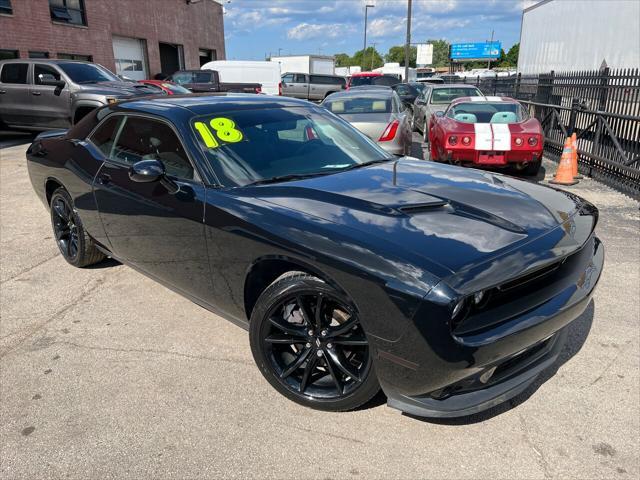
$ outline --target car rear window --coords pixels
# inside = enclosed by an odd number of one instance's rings
[[[448,104],[458,98],[472,96],[482,96],[482,93],[477,88],[473,87],[466,88],[462,87],[458,87],[454,88],[438,88],[434,89],[431,98],[431,104]]]
[[[519,103],[505,102],[466,102],[452,106],[447,113],[447,117],[452,118],[458,121],[465,123],[518,123],[527,119],[528,115],[526,111]]]
[[[382,75],[380,76],[364,76],[352,77],[351,80],[350,86],[366,86],[370,85],[387,86],[392,86],[400,83],[400,80],[394,77],[386,75]]]
[[[0,75],[0,82],[10,84],[27,84],[28,63],[8,63],[3,66],[2,71]]]
[[[333,113],[340,115],[345,114],[358,114],[381,113],[391,113],[392,109],[392,102],[391,98],[367,97],[344,97],[325,101],[322,105]]]

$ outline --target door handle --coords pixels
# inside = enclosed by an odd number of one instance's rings
[[[4,94],[7,92],[4,90],[0,90],[0,94]]]
[[[32,91],[32,93],[31,91],[32,95],[36,96],[40,96],[41,94],[41,92],[37,91]]]
[[[102,173],[98,175],[97,182],[101,185],[105,185],[109,184],[111,180],[111,176],[110,175],[105,173]]]

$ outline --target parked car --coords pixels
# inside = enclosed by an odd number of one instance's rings
[[[109,255],[248,330],[252,354],[264,378],[285,397],[315,409],[341,411],[362,406],[382,388],[390,406],[415,415],[449,417],[469,415],[506,401],[525,389],[560,356],[569,326],[588,306],[603,266],[603,246],[594,233],[599,211],[577,195],[494,173],[393,156],[327,110],[303,100],[256,95],[204,96],[168,96],[121,102],[96,111],[67,132],[49,132],[38,137],[27,151],[27,166],[33,188],[50,213],[55,241],[65,261],[76,267],[89,266]],[[132,294],[145,301],[145,282]]]
[[[325,108],[344,119],[377,143],[388,152],[400,156],[407,155],[411,152],[412,136],[410,112],[393,90],[389,88],[376,88],[362,87],[362,89],[356,89],[330,95],[321,103]]]
[[[252,93],[261,93],[261,85],[257,83],[224,83],[220,82],[218,72],[213,70],[180,70],[171,75],[168,80],[188,89],[193,92],[209,92]]]
[[[505,97],[468,97],[455,99],[445,112],[438,112],[433,117],[429,134],[430,139],[431,161],[445,161],[465,166],[497,168],[513,166],[527,175],[536,175],[540,169],[543,152],[544,135],[539,121],[529,116],[528,111],[516,100]]]
[[[389,75],[378,72],[360,72],[352,74],[348,83],[347,89],[358,86],[366,86],[371,85],[386,86],[390,87],[401,82],[399,78],[393,75]]]
[[[413,106],[416,99],[425,88],[425,84],[416,82],[410,82],[406,83],[400,83],[395,85],[391,87],[398,95],[403,103],[411,110],[411,114],[413,114]]]
[[[217,71],[221,82],[226,83],[252,83],[261,85],[261,93],[272,95],[281,95],[281,73],[280,66],[277,62],[263,61],[218,60],[204,64],[201,68],[207,70],[212,70]]]
[[[285,73],[282,77],[282,94],[289,97],[300,98],[308,100],[322,100],[329,95],[340,91],[346,89],[346,79],[343,77],[332,75],[293,73]]]
[[[439,77],[435,76],[431,76],[433,77],[422,78],[418,78],[416,81],[420,83],[433,84],[443,84],[445,83],[443,79]]]
[[[416,99],[414,104],[412,128],[422,132],[424,141],[428,143],[429,137],[430,120],[436,112],[441,112],[445,110],[453,100],[460,97],[473,96],[483,96],[482,92],[476,87],[463,84],[444,84],[440,85],[426,85],[422,92]]]
[[[138,82],[145,85],[158,91],[168,95],[183,94],[188,94],[192,92],[189,89],[172,82],[164,80],[141,80]]]
[[[0,124],[13,128],[28,130],[41,130],[67,128],[76,123],[95,108],[126,98],[157,93],[144,85],[124,81],[102,66],[89,62],[65,60],[35,59],[0,60]]]
[[[456,74],[439,74],[431,78],[434,79],[440,79],[445,83],[451,84],[454,83],[460,82],[462,79],[462,77]]]

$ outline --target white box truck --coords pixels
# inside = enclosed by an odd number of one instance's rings
[[[291,55],[289,56],[278,56],[269,58],[271,61],[279,63],[282,74],[289,73],[320,74],[334,75],[335,71],[335,60],[333,56],[309,55]]]
[[[206,63],[200,69],[213,70],[217,71],[221,82],[226,83],[260,83],[262,93],[270,95],[279,95],[281,92],[281,72],[278,65],[267,61],[240,61],[219,60]]]

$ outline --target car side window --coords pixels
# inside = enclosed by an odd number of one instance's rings
[[[294,83],[307,83],[306,76],[307,75],[301,74],[295,74],[294,79]]]
[[[292,74],[288,74],[282,77],[282,81],[285,83],[293,83],[294,77],[294,75]]]
[[[8,84],[27,84],[28,82],[27,76],[28,68],[28,63],[8,63],[3,66],[2,71],[0,74],[0,82]]]
[[[41,75],[49,74],[54,76],[56,80],[60,80],[61,76],[59,72],[53,67],[49,65],[43,64],[34,64],[34,83],[37,85],[42,85]]]
[[[399,84],[394,86],[395,91],[400,95],[411,95],[411,93],[410,88],[406,85]]]
[[[101,124],[94,132],[89,139],[103,154],[106,158],[110,158],[112,153],[116,137],[119,130],[119,126],[124,117],[122,116],[112,116]]]
[[[169,125],[163,122],[147,118],[132,116],[128,116],[118,136],[111,158],[116,161],[131,165],[142,160],[159,160],[164,164],[167,175],[189,180],[194,179],[194,170],[177,136]]]

